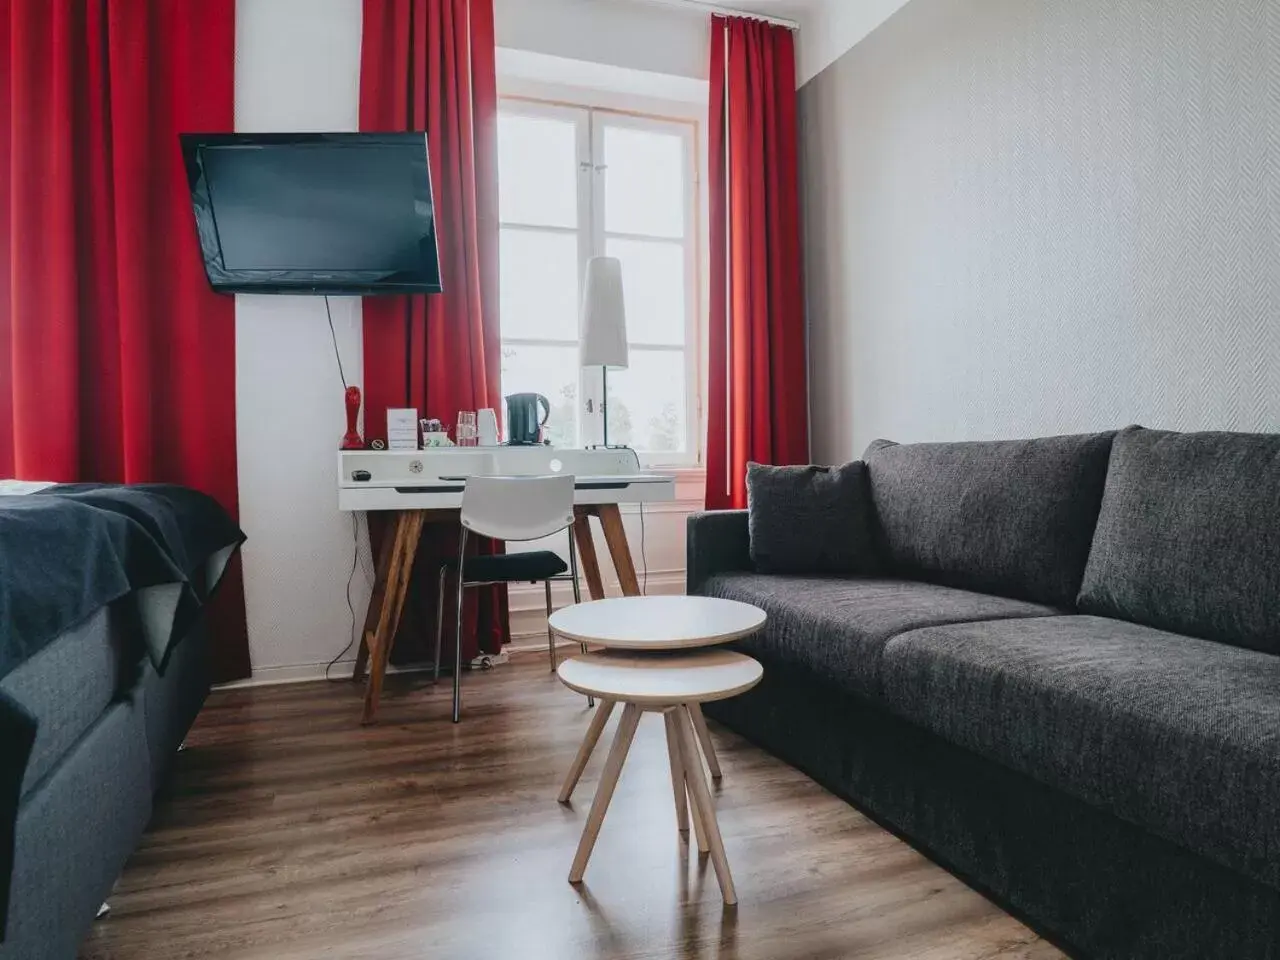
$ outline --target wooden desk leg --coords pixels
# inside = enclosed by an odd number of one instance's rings
[[[721,780],[722,774],[715,751],[703,713],[699,704],[689,704],[689,712],[695,732],[700,744],[713,780]]]
[[[558,798],[559,803],[568,803],[577,784],[615,706],[615,702],[602,699],[596,709],[582,743],[564,782]]]
[[[606,812],[616,787],[619,776],[636,731],[642,711],[637,704],[627,703],[625,707],[598,787],[592,805],[569,875],[569,883],[578,883],[582,880]]]
[[[369,658],[369,637],[375,633],[385,596],[392,552],[395,541],[394,529],[388,529],[383,536],[375,571],[375,579],[367,609],[366,618],[360,637],[360,642],[352,680],[359,681],[364,678]]]
[[[737,903],[736,892],[710,794],[699,768],[696,772],[690,771],[687,780],[696,815],[700,818],[710,849],[710,854],[725,904],[732,905]],[[685,756],[695,764],[698,751],[692,723],[688,711],[682,708],[675,711],[677,723],[680,728]]]
[[[573,532],[577,544],[580,569],[587,582],[589,596],[594,600],[606,599],[600,567],[590,524],[590,510],[583,508],[575,508],[575,520]]]
[[[640,596],[641,590],[618,504],[603,504],[596,508],[615,569],[624,596]]]
[[[362,724],[375,723],[378,705],[389,656],[399,624],[423,525],[423,515],[416,510],[397,513],[392,553],[388,566],[386,590],[380,606],[376,630],[368,636],[370,674],[365,694]]]

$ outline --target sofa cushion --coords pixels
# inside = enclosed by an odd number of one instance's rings
[[[1095,539],[1078,602],[1081,610],[1253,649],[1280,653],[1280,436],[1224,433],[1180,434],[1129,427],[1115,441]]]
[[[950,741],[1061,790],[1263,882],[1280,887],[1280,658],[1115,620],[1083,616],[938,626],[892,638],[882,658],[884,697],[893,711]]]
[[[858,461],[837,467],[748,465],[747,482],[751,558],[758,573],[871,575],[880,571],[873,531],[873,511],[865,463]]]
[[[1085,570],[1106,475],[1113,433],[1028,440],[900,445],[877,440],[865,454],[883,544],[892,574],[1061,607],[1073,606]]]
[[[894,635],[926,625],[1008,617],[1044,617],[1056,611],[1044,606],[913,581],[778,576],[750,573],[728,573],[712,576],[702,585],[701,594],[748,602],[766,611],[769,619],[764,631],[738,643],[740,648],[767,663],[783,663],[800,667],[821,681],[869,697],[880,697],[880,660],[884,646]]]
[[[25,796],[58,762],[114,701],[137,683],[142,655],[141,643],[123,640],[128,635],[121,625],[127,611],[118,606],[104,608],[36,653],[0,680],[0,690],[27,709],[36,718],[36,737],[25,769],[21,794]]]

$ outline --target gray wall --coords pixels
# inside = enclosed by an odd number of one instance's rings
[[[1183,429],[1280,430],[1280,0],[914,0],[801,91],[815,460],[831,462],[854,457],[877,435],[902,440],[1013,437],[1112,427],[1132,422]]]

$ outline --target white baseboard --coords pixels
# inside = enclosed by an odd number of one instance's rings
[[[288,665],[254,668],[251,678],[215,685],[216,689],[234,689],[261,686],[310,682],[326,679],[326,662],[313,664]],[[329,672],[329,679],[350,681],[354,668],[354,657],[335,662]],[[433,669],[429,664],[401,667],[388,664],[387,675],[406,673],[420,673]]]
[[[543,586],[525,584],[509,588],[509,603],[511,643],[506,649],[515,654],[547,649],[545,605]],[[256,667],[251,678],[220,685],[219,689],[229,689],[308,682],[325,679],[327,661],[315,663]],[[679,595],[685,592],[685,570],[680,570],[649,571],[646,590],[648,595]],[[553,608],[558,609],[573,603],[572,587],[567,582],[553,583]],[[335,661],[329,671],[329,679],[350,679],[354,668],[354,655]],[[388,674],[419,673],[431,669],[430,664],[406,667],[388,666]],[[622,596],[621,586],[615,581],[605,582],[607,596]]]

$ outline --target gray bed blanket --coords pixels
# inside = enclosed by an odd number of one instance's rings
[[[245,539],[242,531],[215,500],[190,489],[169,485],[116,486],[80,484],[55,486],[22,496],[0,496],[0,678],[106,605],[121,602],[135,605],[149,659],[163,673],[172,646],[188,631],[211,596],[232,554]],[[0,939],[7,912],[14,825],[26,763],[35,735],[35,721],[21,705],[0,694]]]

